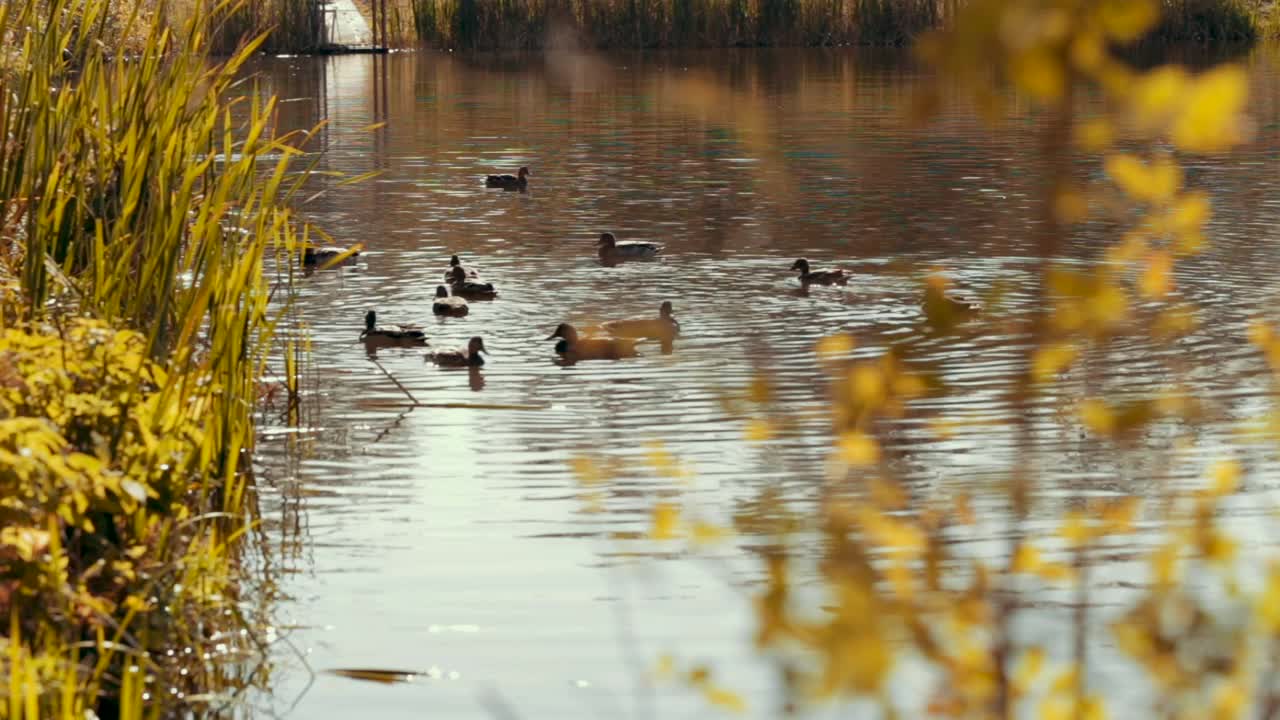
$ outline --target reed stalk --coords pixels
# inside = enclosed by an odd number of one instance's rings
[[[307,175],[288,172],[298,149],[273,134],[274,99],[262,99],[237,83],[244,63],[266,40],[257,35],[218,64],[210,61],[210,20],[238,17],[245,7],[231,2],[197,10],[179,33],[169,28],[165,8],[110,23],[111,0],[18,0],[0,5],[0,131],[0,235],[0,498],[0,615],[3,619],[0,704],[10,718],[84,718],[87,712],[127,718],[167,716],[193,698],[215,712],[227,692],[259,680],[253,625],[244,616],[242,539],[255,530],[256,512],[249,458],[254,444],[253,409],[278,320],[262,270],[270,258],[296,259],[301,238],[286,202]],[[119,31],[144,37],[137,54],[124,60],[110,42]],[[214,645],[225,662],[205,662]]]

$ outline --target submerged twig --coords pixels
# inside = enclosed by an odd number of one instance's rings
[[[375,358],[370,358],[370,361],[390,379],[406,396],[416,406],[421,405],[408,389],[401,383]]]

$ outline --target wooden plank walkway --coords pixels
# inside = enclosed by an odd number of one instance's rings
[[[376,52],[384,49],[375,45],[373,33],[368,23],[351,0],[321,0],[320,7],[324,17],[325,31],[325,50],[329,52]]]

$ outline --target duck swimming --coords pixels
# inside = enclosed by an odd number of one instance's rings
[[[521,167],[518,171],[518,175],[502,174],[498,175],[488,175],[486,178],[486,187],[493,188],[501,188],[505,190],[522,190],[526,188],[528,183],[527,179],[530,174],[527,167]]]
[[[445,281],[451,281],[454,267],[463,267],[467,278],[479,278],[478,271],[473,267],[462,265],[458,255],[451,255],[450,263],[450,267],[445,271],[444,276]]]
[[[483,283],[467,277],[465,269],[460,265],[454,267],[451,272],[450,283],[454,295],[474,299],[491,299],[497,296],[496,290],[491,283]]]
[[[481,353],[488,354],[481,337],[475,336],[470,339],[466,347],[453,350],[447,350],[431,353],[427,356],[438,365],[444,367],[478,367],[484,365],[485,361]]]
[[[326,264],[348,253],[349,248],[333,247],[318,247],[308,245],[303,248],[302,262],[303,266],[314,266]],[[349,255],[342,260],[345,262],[353,262],[359,254],[359,249],[351,251]]]
[[[378,326],[376,312],[371,310],[366,313],[366,326],[359,336],[362,341],[382,341],[392,343],[415,344],[425,344],[426,336],[420,327],[409,325],[392,325]]]
[[[662,245],[654,242],[636,241],[617,241],[614,235],[609,232],[603,232],[597,242],[599,255],[602,260],[607,262],[628,259],[650,258],[655,256],[662,251]]]
[[[673,316],[673,307],[671,301],[664,301],[660,307],[658,318],[635,318],[606,322],[601,325],[602,329],[617,337],[658,339],[667,343],[679,333],[680,326]]]
[[[790,270],[799,270],[799,279],[802,284],[819,284],[826,285],[837,284],[842,285],[847,284],[849,277],[844,270],[839,269],[831,270],[812,270],[807,260],[802,258],[795,261]]]
[[[547,340],[561,338],[555,347],[555,351],[570,361],[594,359],[619,359],[636,355],[634,339],[606,337],[595,337],[583,338],[579,336],[575,328],[571,324],[561,323]]]
[[[442,285],[437,287],[435,299],[432,308],[435,315],[462,316],[468,314],[469,310],[468,304],[464,298],[456,296],[450,296],[448,290],[445,286]]]

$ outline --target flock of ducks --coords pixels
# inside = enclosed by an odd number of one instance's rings
[[[661,303],[657,317],[630,318],[602,323],[595,334],[583,335],[571,324],[561,323],[546,340],[557,340],[555,351],[567,362],[600,359],[613,360],[635,356],[637,343],[642,340],[658,340],[665,352],[670,352],[673,341],[680,331],[680,323],[674,318],[672,302]],[[458,255],[453,255],[443,276],[445,284],[437,286],[432,312],[438,316],[463,317],[469,313],[468,300],[494,300],[499,295],[494,285],[483,281],[475,268],[463,264]],[[373,346],[422,346],[428,344],[424,329],[415,325],[379,325],[376,311],[368,310],[360,340]],[[653,258],[662,251],[662,244],[643,241],[619,241],[611,232],[603,232],[596,243],[598,257],[603,264],[612,265],[622,261]],[[478,367],[483,365],[488,352],[481,337],[473,336],[463,348],[431,351],[426,357],[442,367]],[[843,269],[814,269],[805,258],[795,260],[790,269],[797,272],[802,289],[812,285],[846,285],[851,276]],[[980,306],[973,301],[954,295],[940,293],[931,288],[927,290],[924,306],[926,315],[940,307],[948,315],[963,316],[976,312]],[[353,259],[359,253],[336,247],[317,248],[309,246],[303,250],[302,265],[311,268],[326,266],[336,261]],[[512,191],[525,191],[530,173],[527,167],[521,167],[516,175],[490,175],[485,177],[485,186]]]

